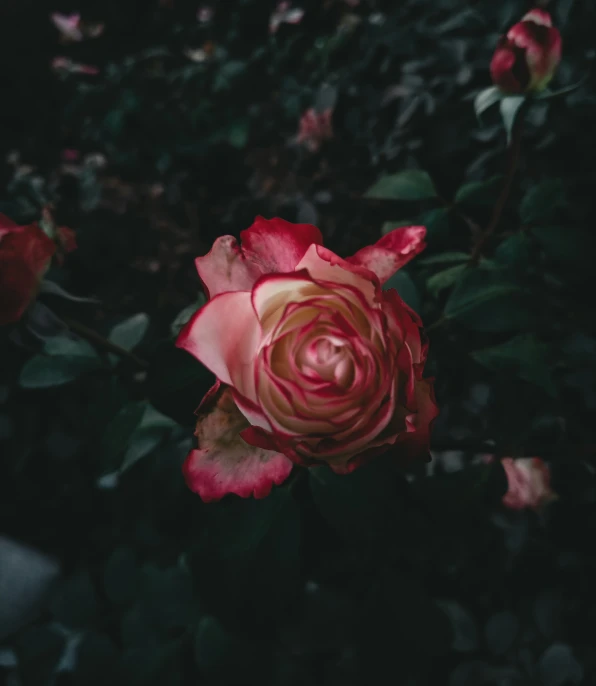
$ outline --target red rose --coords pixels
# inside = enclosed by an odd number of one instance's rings
[[[562,44],[560,33],[552,24],[550,15],[545,10],[535,9],[526,14],[519,23],[515,24],[500,40],[491,62],[490,69],[493,81],[502,91],[513,94],[543,90],[550,81],[560,61]]]
[[[297,143],[305,145],[311,152],[316,152],[320,147],[323,141],[333,138],[332,119],[332,110],[328,109],[320,113],[311,108],[306,111],[300,119],[299,130],[296,140]]]
[[[197,268],[210,299],[183,328],[176,344],[190,352],[214,373],[218,380],[198,409],[197,432],[200,447],[189,454],[184,470],[189,486],[208,502],[230,493],[263,498],[289,475],[293,463],[307,466],[327,463],[336,473],[347,473],[394,444],[405,461],[427,450],[431,422],[437,413],[431,381],[422,376],[428,346],[421,336],[421,321],[394,290],[381,291],[381,284],[424,248],[424,227],[399,227],[346,261],[322,246],[321,232],[314,226],[258,217],[251,228],[241,233],[241,247],[231,235],[218,238],[209,254],[196,260]]]
[[[27,307],[35,296],[43,276],[49,267],[53,256],[56,252],[56,243],[35,223],[25,226],[19,226],[4,215],[0,215],[0,325],[12,323],[20,319]],[[58,239],[63,245],[64,250],[69,251],[75,248],[74,232],[62,226],[58,231]]]
[[[504,468],[508,482],[508,489],[503,499],[503,503],[507,508],[517,510],[528,509],[540,510],[544,505],[558,497],[550,488],[550,474],[548,466],[539,458],[524,458],[518,459],[504,458],[500,461]]]

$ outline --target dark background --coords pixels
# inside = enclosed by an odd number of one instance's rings
[[[344,685],[388,682],[406,686],[560,686],[596,683],[595,508],[596,325],[592,293],[594,242],[596,4],[581,0],[544,3],[563,35],[563,59],[552,86],[556,90],[586,79],[572,94],[532,105],[526,116],[519,167],[508,204],[478,266],[464,267],[473,244],[470,226],[486,227],[502,181],[507,141],[496,110],[477,121],[472,98],[490,83],[488,67],[497,38],[532,5],[520,0],[410,0],[398,2],[303,1],[304,19],[270,36],[267,25],[275,4],[260,0],[212,2],[213,20],[200,24],[195,1],[49,3],[39,0],[4,0],[0,6],[0,211],[23,224],[37,219],[49,203],[57,223],[75,229],[79,248],[47,277],[77,296],[99,298],[100,304],[74,302],[45,294],[34,312],[0,339],[0,684],[73,684]],[[257,502],[233,497],[206,506],[185,487],[179,467],[192,444],[193,411],[213,379],[196,361],[174,347],[177,314],[197,304],[200,287],[192,262],[220,235],[246,229],[258,214],[318,224],[329,247],[344,257],[380,238],[384,224],[421,223],[428,228],[428,248],[391,283],[422,316],[431,337],[428,374],[434,376],[441,414],[434,426],[431,464],[404,476],[390,454],[341,479],[319,468]],[[539,456],[549,463],[559,500],[542,513],[507,511],[499,504],[507,483],[497,460],[487,467],[484,456]],[[46,339],[66,335],[65,319],[119,343],[149,365],[87,351],[74,362],[71,348],[47,347]],[[379,176],[411,169],[428,171],[438,197],[420,200],[365,197]],[[313,153],[292,143],[303,111],[333,106],[334,137]],[[53,12],[81,11],[84,20],[105,22],[103,35],[65,46],[48,17]],[[57,55],[101,69],[98,76],[58,73],[50,66]],[[52,364],[56,383],[40,383],[30,365]],[[213,56],[195,63],[187,53],[203,47]],[[64,150],[79,151],[75,161],[65,159]]]

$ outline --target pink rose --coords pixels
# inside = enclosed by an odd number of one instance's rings
[[[296,143],[303,144],[312,152],[316,152],[324,140],[332,139],[333,135],[333,131],[331,122],[332,118],[332,110],[328,109],[320,113],[312,108],[304,113],[300,120],[299,127],[299,131],[296,139]]]
[[[514,459],[510,458],[504,458],[500,461],[505,470],[508,482],[508,490],[503,499],[503,504],[510,509],[519,510],[528,508],[536,510],[540,510],[544,505],[558,497],[550,488],[550,472],[548,467],[539,457]]]
[[[300,8],[291,8],[291,2],[284,0],[285,1],[279,2],[274,12],[271,14],[269,22],[269,30],[271,34],[275,34],[278,30],[282,23],[295,24],[300,23],[304,15],[304,10]]]
[[[553,27],[550,15],[542,9],[534,9],[528,13],[501,38],[490,64],[490,69],[493,81],[503,92],[514,93],[533,92],[543,90],[552,78],[561,58],[562,43],[559,31]]]
[[[199,407],[197,429],[199,448],[190,452],[183,469],[189,487],[207,501],[221,498],[227,493],[260,498],[286,479],[294,464],[309,466],[327,463],[336,473],[347,473],[394,444],[400,460],[410,460],[427,450],[431,423],[437,413],[431,380],[422,377],[428,347],[421,333],[421,321],[394,290],[383,291],[380,285],[424,248],[425,227],[399,227],[345,261],[323,246],[321,232],[314,226],[258,217],[249,229],[241,232],[241,246],[231,235],[217,239],[209,253],[195,261],[209,299],[182,330],[176,344],[191,353],[215,374],[218,380]]]

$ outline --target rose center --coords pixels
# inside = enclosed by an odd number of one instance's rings
[[[297,362],[302,373],[311,378],[319,378],[328,382],[335,382],[338,386],[345,387],[349,385],[353,378],[353,361],[350,347],[345,340],[332,336],[322,336],[314,340],[310,341],[308,345],[304,347],[298,357]]]

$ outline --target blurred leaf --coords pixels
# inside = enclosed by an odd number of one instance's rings
[[[564,207],[566,201],[563,183],[560,179],[550,179],[544,181],[533,187],[525,194],[522,200],[520,208],[520,214],[522,222],[526,224],[544,220],[552,219],[552,215],[559,207]]]
[[[509,650],[515,643],[520,626],[519,621],[515,615],[508,611],[502,611],[495,614],[490,617],[485,626],[485,637],[488,648],[494,655],[501,655]]]
[[[533,326],[536,316],[526,295],[522,292],[512,298],[510,294],[501,295],[485,301],[481,307],[475,308],[459,314],[457,318],[458,322],[470,330],[491,333],[524,331]]]
[[[33,626],[18,635],[15,646],[18,659],[20,679],[23,686],[38,686],[42,684],[49,684],[53,682],[52,677],[66,643],[65,637],[56,629],[50,626]]]
[[[197,610],[197,604],[194,595],[192,581],[188,572],[184,567],[178,565],[162,569],[147,563],[142,570],[141,583],[142,599],[143,605],[152,624],[159,630],[162,635],[167,636],[175,629],[185,629],[195,617]]]
[[[415,224],[415,222],[408,220],[403,220],[399,221],[393,221],[384,222],[382,226],[381,231],[382,235],[385,235],[390,232],[396,228],[407,226],[411,226]]]
[[[511,282],[510,278],[498,270],[487,269],[482,267],[467,269],[450,295],[445,307],[444,314],[445,318],[456,318],[477,308],[487,302],[500,296],[511,295],[520,291],[519,286]]]
[[[437,194],[432,180],[427,172],[420,170],[408,170],[395,174],[381,177],[365,194],[365,197],[370,198],[412,201],[435,198]]]
[[[447,208],[435,208],[422,213],[413,224],[425,226],[427,230],[427,239],[433,245],[449,239],[450,224],[449,219],[450,210]]]
[[[526,265],[530,258],[533,252],[531,243],[526,233],[520,232],[506,238],[498,247],[495,253],[495,261],[506,266],[517,268]]]
[[[505,343],[473,352],[472,357],[482,365],[496,372],[512,372],[520,378],[541,387],[551,396],[556,395],[556,390],[551,375],[551,370],[546,357],[544,344],[539,343],[532,334],[525,334],[514,337]]]
[[[585,267],[591,267],[592,262],[591,257],[594,253],[595,243],[594,237],[586,232],[575,228],[556,226],[544,226],[531,229],[531,233],[537,240],[548,257],[554,261],[570,266]]]
[[[96,621],[98,613],[98,606],[97,595],[89,573],[85,570],[80,570],[62,581],[56,590],[50,604],[50,609],[56,620],[70,628],[87,628]]]
[[[417,260],[417,264],[426,266],[438,264],[439,265],[445,264],[467,262],[470,258],[469,254],[462,252],[445,252],[433,256]]]
[[[401,298],[415,311],[419,311],[420,305],[420,298],[417,287],[408,274],[403,268],[396,272],[387,280],[383,286],[383,290],[387,290],[393,288],[397,291]]]
[[[46,342],[44,348],[46,355],[37,355],[28,360],[22,368],[19,379],[19,384],[24,388],[34,389],[47,388],[62,385],[74,380],[86,372],[100,367],[102,362],[92,346],[84,340],[67,338],[69,337],[50,337]]]
[[[139,313],[113,327],[109,335],[109,340],[113,343],[129,351],[135,348],[141,341],[145,335],[149,326],[150,320],[149,316],[144,313]]]
[[[544,652],[539,661],[538,665],[538,669],[542,682],[546,686],[565,686],[568,684],[578,684],[582,682],[584,674],[583,666],[578,662],[569,646],[562,643],[554,643]]]
[[[452,649],[457,652],[472,652],[476,650],[478,646],[478,634],[474,617],[461,605],[457,602],[452,600],[443,600],[438,602],[439,607],[443,610],[450,620],[453,631],[453,638]]]
[[[131,436],[130,441],[120,468],[121,473],[128,469],[138,461],[150,453],[164,440],[171,430],[177,426],[177,423],[170,418],[158,411],[150,405],[146,405],[143,417]]]
[[[457,264],[435,274],[427,280],[427,289],[432,296],[436,298],[442,290],[454,285],[467,268],[467,264]]]
[[[146,402],[128,403],[107,425],[101,437],[100,449],[101,469],[102,473],[108,473],[115,470],[119,465],[121,457],[131,443],[132,437],[139,426],[146,410]]]
[[[68,292],[55,282],[44,279],[40,285],[40,294],[44,294],[55,295],[74,302],[98,304],[101,300],[95,298],[75,296]]]
[[[196,302],[186,306],[180,311],[170,326],[170,330],[173,337],[177,337],[184,325],[189,321],[193,314],[201,308],[205,304],[206,300],[205,294],[201,293]]]
[[[46,340],[53,337],[68,335],[68,328],[64,322],[47,306],[38,299],[27,310],[24,319],[27,329],[40,340]]]
[[[502,92],[495,86],[483,90],[477,95],[474,101],[474,109],[479,121],[483,112],[498,102],[504,97]]]
[[[563,603],[560,591],[552,588],[541,591],[535,599],[533,606],[533,614],[536,625],[545,638],[553,638],[560,627]]]
[[[473,206],[491,206],[494,202],[499,192],[502,176],[500,175],[495,175],[484,181],[475,181],[464,184],[458,190],[453,201],[457,204],[463,204]]]
[[[213,91],[214,93],[231,88],[232,82],[246,70],[246,62],[239,60],[231,60],[226,62],[219,68],[213,84]]]
[[[105,566],[104,570],[103,583],[105,592],[108,599],[111,603],[119,607],[124,607],[133,603],[137,595],[139,579],[138,569],[134,553],[130,548],[124,547],[118,547],[113,550]]]
[[[500,102],[500,110],[503,123],[507,136],[508,144],[511,140],[513,128],[518,116],[520,116],[522,107],[526,102],[526,96],[509,95],[502,98]]]
[[[77,650],[75,667],[73,675],[73,686],[104,686],[108,683],[118,682],[120,677],[119,668],[119,653],[112,640],[103,634],[91,631],[85,634]]]

